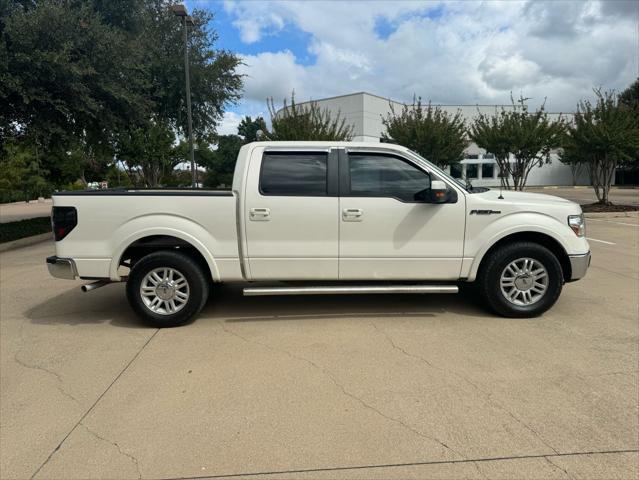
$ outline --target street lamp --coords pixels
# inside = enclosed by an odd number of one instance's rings
[[[196,169],[194,159],[194,152],[192,128],[192,114],[191,103],[190,80],[189,66],[188,49],[188,26],[192,26],[194,25],[192,17],[189,16],[185,6],[180,4],[170,6],[172,12],[178,17],[182,18],[184,30],[184,37],[185,55],[184,59],[185,67],[186,96],[187,106],[187,115],[189,150],[192,178],[192,188],[196,188],[197,184]]]

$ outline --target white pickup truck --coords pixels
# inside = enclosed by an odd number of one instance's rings
[[[52,218],[57,256],[47,258],[48,269],[55,278],[95,280],[82,288],[86,291],[112,282],[127,281],[126,293],[133,310],[156,326],[174,326],[186,323],[202,309],[212,288],[222,282],[245,282],[244,295],[428,293],[457,293],[461,283],[473,281],[490,308],[501,316],[529,317],[541,314],[557,301],[564,283],[583,278],[590,263],[590,249],[585,237],[584,217],[579,205],[557,197],[510,191],[467,188],[419,155],[399,145],[343,142],[257,142],[243,146],[237,159],[232,190],[97,190],[54,194]],[[271,280],[271,287],[259,284]]]

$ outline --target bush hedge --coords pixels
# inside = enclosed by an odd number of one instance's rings
[[[53,231],[52,230],[50,217],[38,217],[29,219],[5,223],[0,223],[0,243],[4,243],[23,238]]]

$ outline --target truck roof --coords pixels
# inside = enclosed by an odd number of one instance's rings
[[[376,142],[368,142],[360,141],[356,142],[346,141],[331,141],[320,140],[316,141],[266,141],[252,142],[246,145],[254,147],[280,147],[284,148],[301,147],[315,147],[326,148],[333,147],[384,148],[402,151],[408,150],[408,148],[397,144]]]

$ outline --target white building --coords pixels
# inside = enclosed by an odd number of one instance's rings
[[[313,101],[323,109],[327,109],[335,116],[338,111],[344,120],[353,126],[353,141],[362,141],[379,142],[381,135],[385,130],[381,120],[394,108],[396,112],[400,112],[404,104],[389,99],[363,92],[334,97]],[[491,154],[471,143],[466,150],[466,159],[452,169],[451,174],[456,177],[470,179],[475,186],[499,186],[498,169]],[[573,185],[573,173],[570,167],[562,163],[555,154],[551,154],[551,163],[533,169],[528,178],[527,186],[560,185]],[[439,105],[440,108],[454,114],[459,110],[468,124],[478,113],[493,114],[502,110],[501,108],[511,109],[513,105]],[[582,185],[589,184],[588,176],[585,171],[578,174],[576,184]],[[550,114],[558,117],[560,114]]]

